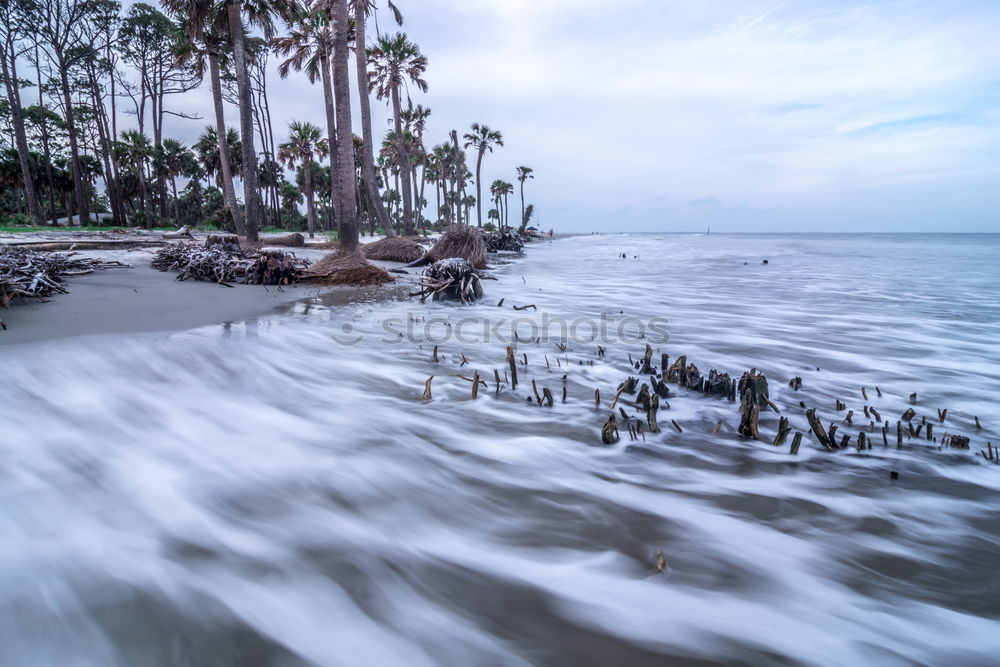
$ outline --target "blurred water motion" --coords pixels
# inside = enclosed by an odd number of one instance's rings
[[[178,333],[79,338],[0,348],[0,406],[0,665],[385,665],[648,664],[713,662],[843,664],[990,664],[999,653],[1000,470],[974,454],[989,441],[1000,444],[996,406],[1000,393],[998,236],[582,236],[535,245],[521,261],[499,266],[484,303],[462,308],[395,300],[328,307],[319,299],[298,304],[283,315]],[[594,410],[594,388],[608,401],[644,343],[616,343],[599,359],[592,344],[514,344],[529,357],[517,391],[493,395],[493,370],[505,368],[505,347],[496,341],[439,341],[443,362],[430,362],[433,345],[385,339],[386,319],[602,316],[669,319],[669,341],[656,349],[735,374],[756,366],[771,379],[772,396],[797,430],[806,430],[800,399],[837,423],[836,399],[860,413],[865,400],[894,423],[915,391],[922,416],[948,407],[946,430],[973,436],[973,451],[943,451],[922,439],[865,452],[822,453],[808,437],[799,453],[739,439],[735,404],[678,390],[659,421],[677,420],[685,429],[597,447],[608,409]],[[554,390],[553,409],[530,404],[530,377]],[[472,402],[467,377],[476,369],[492,384]],[[339,345],[333,337],[348,328],[358,343]],[[772,438],[778,416],[768,412],[761,424]],[[559,403],[562,373],[568,373],[568,401]],[[430,374],[434,399],[419,401]],[[663,574],[653,567],[660,549],[667,560]],[[793,376],[804,378],[799,393],[786,387]],[[532,304],[540,311],[513,311],[509,306]]]

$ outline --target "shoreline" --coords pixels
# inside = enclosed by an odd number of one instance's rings
[[[361,299],[372,300],[390,299],[414,285],[421,269],[411,269],[408,275],[393,273],[396,282],[379,288],[340,286],[291,285],[287,286],[236,285],[227,287],[213,283],[192,280],[178,281],[175,273],[155,270],[149,265],[158,248],[83,251],[73,251],[79,256],[121,261],[129,266],[96,271],[87,275],[70,278],[66,283],[68,293],[53,296],[45,302],[17,304],[0,312],[8,328],[0,331],[0,347],[95,335],[169,333],[248,320],[256,317],[276,315],[290,309],[293,304],[316,299],[327,305],[345,305]],[[307,240],[306,247],[286,249],[314,262],[331,253],[329,249],[310,248]],[[386,269],[401,269],[404,263],[368,260],[373,264]],[[69,235],[82,241],[103,237],[76,232]],[[22,234],[20,240],[41,240],[50,234]],[[159,240],[159,235],[150,235],[150,240]],[[195,241],[201,241],[204,235],[195,235]],[[2,233],[0,243],[8,236]],[[326,242],[317,238],[314,243]]]

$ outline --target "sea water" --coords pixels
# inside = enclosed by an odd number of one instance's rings
[[[313,297],[265,317],[187,331],[69,338],[0,348],[0,665],[565,665],[694,663],[811,664],[994,664],[1000,652],[1000,467],[978,453],[1000,442],[1000,237],[993,235],[712,235],[581,236],[531,244],[522,257],[497,256],[484,300],[474,305],[419,303],[404,285],[365,292],[347,306]],[[662,432],[630,436],[619,407],[634,426],[645,417],[629,395],[610,405],[649,343],[657,369],[664,354],[738,377],[752,367],[767,375],[772,400],[782,413],[762,412],[759,442],[738,436],[738,403],[672,386],[657,415]],[[851,447],[830,453],[808,433],[803,404],[852,437]],[[935,428],[896,447],[895,423],[909,407]],[[781,416],[805,436],[798,454],[771,444]],[[890,422],[888,447],[866,417],[865,405]],[[621,440],[603,446],[599,430],[616,412]],[[970,436],[970,450],[947,447],[945,433]],[[514,356],[519,385],[512,389],[507,346]],[[871,450],[854,447],[861,430],[873,441]],[[530,381],[555,404],[539,406]],[[473,400],[471,379],[477,371],[484,382]]]

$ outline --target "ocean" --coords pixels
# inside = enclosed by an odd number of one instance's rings
[[[1000,440],[1000,235],[578,235],[529,245],[523,256],[499,256],[482,302],[464,306],[416,301],[403,286],[364,292],[345,306],[314,296],[258,318],[182,331],[73,337],[0,348],[0,665],[222,665],[995,664],[1000,651],[1000,465],[987,459]],[[644,355],[648,344],[658,371],[663,354],[738,378],[752,367],[766,375],[774,409],[760,413],[760,441],[738,435],[739,402],[674,385],[661,401],[655,434],[632,396],[617,391]],[[830,453],[810,434],[805,413],[810,408],[851,445]],[[798,454],[772,443],[782,416],[803,436]],[[896,442],[896,424],[909,408],[921,432]],[[603,445],[600,428],[616,413],[620,440]],[[951,435],[968,436],[969,449],[952,447]],[[520,382],[512,388],[508,345]],[[872,446],[856,447],[861,431]]]

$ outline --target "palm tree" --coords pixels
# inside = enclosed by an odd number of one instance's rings
[[[207,26],[224,27],[228,30],[232,47],[238,93],[243,154],[243,177],[246,212],[246,233],[249,241],[258,241],[261,208],[259,194],[256,153],[254,147],[254,126],[244,18],[250,26],[258,27],[267,39],[273,38],[276,17],[289,17],[303,11],[297,0],[163,0],[163,4],[189,26],[189,34],[201,34]]]
[[[349,29],[347,0],[325,0],[328,6],[332,4],[333,32],[333,69],[337,124],[337,152],[340,158],[337,168],[331,170],[331,179],[338,200],[337,213],[338,237],[341,249],[350,253],[359,248],[359,227],[353,141],[351,98],[350,92],[348,35]]]
[[[216,128],[208,125],[193,147],[199,162],[208,176],[214,176],[217,186],[224,188],[227,172],[230,178],[239,177],[241,173],[241,164],[236,156],[242,151],[239,133],[233,128],[229,128],[225,131],[226,135],[226,147],[220,150]],[[220,157],[224,154],[229,161],[228,167],[222,163]]]
[[[478,151],[476,174],[477,201],[481,201],[482,190],[481,185],[481,169],[484,156],[487,151],[493,152],[494,146],[503,146],[503,138],[500,132],[474,122],[471,127],[471,132],[464,135],[466,149],[472,147]],[[477,208],[477,215],[478,227],[482,227],[482,208],[480,204]]]
[[[334,88],[331,76],[331,64],[330,60],[333,49],[330,27],[330,16],[323,6],[311,6],[309,11],[297,16],[288,23],[290,35],[272,39],[271,44],[276,53],[287,58],[278,66],[279,75],[283,78],[287,77],[291,69],[305,72],[311,84],[319,79],[322,83],[327,131],[328,151],[331,173],[338,173],[339,156],[335,115]],[[339,195],[331,190],[331,200],[337,209]],[[336,188],[336,179],[331,179],[331,189]]]
[[[159,172],[169,179],[173,195],[173,210],[175,226],[180,226],[179,202],[176,181],[177,177],[182,175],[185,168],[185,159],[190,150],[177,140],[168,138],[162,140],[156,152],[156,160]]]
[[[384,36],[380,37],[377,45],[368,50],[368,60],[373,70],[369,72],[369,85],[371,90],[375,90],[379,99],[390,99],[393,110],[394,126],[397,140],[400,165],[403,206],[403,222],[405,233],[409,234],[414,232],[410,177],[410,162],[408,153],[404,146],[400,98],[400,90],[407,82],[412,83],[421,91],[426,92],[428,88],[427,83],[422,77],[427,67],[427,59],[421,52],[418,46],[408,40],[405,34],[398,33],[392,37]]]
[[[407,125],[407,129],[412,132],[416,139],[419,150],[418,160],[423,175],[427,168],[426,151],[423,139],[427,121],[431,113],[431,109],[419,104],[405,111],[403,115],[404,121]],[[425,176],[418,180],[416,174],[417,163],[412,168],[414,183],[420,182],[419,193],[414,194],[418,204],[417,208],[419,220],[423,219],[424,186],[427,180]]]
[[[506,182],[502,182],[499,192],[503,198],[504,222],[504,227],[509,227],[509,206],[507,197],[515,191],[513,184]]]
[[[525,211],[524,188],[525,181],[529,179],[534,179],[532,168],[525,166],[516,166],[517,179],[520,184],[521,210],[522,211],[521,222],[519,225],[519,229],[524,225]]]
[[[495,179],[490,186],[490,192],[492,196],[498,212],[498,222],[500,227],[503,228],[503,204],[502,197],[503,181],[500,179]]]
[[[226,46],[226,41],[223,33],[212,26],[198,26],[186,20],[183,15],[172,9],[176,3],[172,0],[163,0],[164,7],[171,10],[184,26],[183,39],[179,44],[177,54],[180,61],[191,64],[198,75],[202,77],[207,60],[213,97],[215,121],[215,136],[228,134],[225,127],[220,59]],[[247,232],[235,192],[233,161],[229,154],[230,142],[216,142],[215,147],[218,152],[218,162],[224,199],[233,221],[234,226],[238,235],[245,236]],[[239,142],[241,152],[243,143]]]
[[[361,117],[363,149],[362,158],[362,179],[368,192],[378,222],[386,231],[387,237],[396,236],[387,211],[378,192],[374,161],[374,147],[367,65],[366,32],[366,18],[374,8],[374,0],[352,0],[355,27],[354,34],[355,61]],[[394,11],[398,24],[402,25],[402,17],[390,1],[390,8]]]
[[[288,141],[279,145],[278,150],[278,158],[290,168],[294,168],[297,164],[301,164],[303,172],[304,190],[307,206],[307,227],[310,238],[315,237],[316,220],[313,181],[313,164],[327,155],[329,148],[328,140],[324,137],[319,127],[307,122],[292,121],[289,126],[290,134]]]
[[[144,225],[149,229],[152,225],[152,220],[149,209],[149,199],[147,189],[146,163],[153,153],[152,144],[147,136],[135,130],[130,130],[122,133],[119,141],[114,144],[118,161],[130,163],[134,171],[138,184],[144,221]]]

